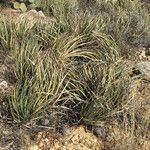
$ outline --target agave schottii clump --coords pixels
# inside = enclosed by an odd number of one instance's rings
[[[82,70],[82,74],[81,81],[86,87],[87,88],[85,105],[84,103],[83,105],[80,114],[84,121],[89,123],[92,124],[97,123],[111,116],[112,116],[125,108],[132,98],[133,94],[134,81],[130,78],[128,73],[128,69],[125,64],[115,63],[117,64],[108,64],[110,65],[104,64],[97,64],[92,65],[90,64],[83,66]]]

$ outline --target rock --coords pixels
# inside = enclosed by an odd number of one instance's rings
[[[149,48],[150,46],[149,42],[150,44],[150,38],[147,36],[143,36],[139,38],[135,38],[132,43],[133,43],[134,46],[138,47],[142,47]]]
[[[142,61],[146,61],[149,60],[150,54],[150,48],[148,48],[140,47],[137,52],[138,55],[140,60]]]
[[[135,69],[139,71],[140,74],[145,76],[149,78],[150,78],[150,62],[148,61],[141,61],[143,62],[139,62],[136,66]]]
[[[39,147],[36,145],[32,145],[27,149],[30,150],[39,150]]]
[[[45,138],[45,142],[48,143],[49,143],[49,139],[47,138]]]
[[[37,11],[34,9],[31,10],[26,13],[30,16],[37,18],[45,18],[46,17],[42,11]]]
[[[142,147],[141,145],[141,150],[149,150],[150,146],[150,140],[145,141],[144,142],[142,141],[141,143]]]
[[[99,138],[103,139],[104,140],[105,139],[107,135],[106,130],[104,127],[98,126],[100,127],[95,127],[93,132],[94,132],[95,135]]]
[[[0,94],[2,94],[2,95],[7,93],[9,88],[8,83],[4,80],[0,79]]]
[[[45,143],[42,141],[39,142],[39,147],[42,148],[44,147]]]
[[[144,50],[143,49],[139,56],[140,60],[143,60],[141,59],[146,58],[146,54]]]
[[[70,131],[69,130],[70,134],[63,137],[57,141],[56,140],[51,148],[53,150],[63,150],[67,149],[72,150],[100,150],[104,149],[104,146],[102,140],[97,138],[94,134],[90,132],[85,130],[86,129],[82,126],[77,126],[79,127],[68,127]]]
[[[38,14],[40,17],[45,18],[46,17],[42,11],[39,11]]]
[[[28,12],[30,13],[37,14],[37,11],[34,9],[33,9]]]
[[[42,132],[38,132],[37,137],[37,141],[40,141],[42,139],[43,133]]]
[[[62,134],[65,136],[72,134],[71,133],[70,129],[66,126],[65,125],[62,129]]]
[[[41,125],[46,126],[50,125],[49,124],[49,119],[45,118],[44,118],[40,119],[40,121]]]

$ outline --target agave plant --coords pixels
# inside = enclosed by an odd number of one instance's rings
[[[107,118],[114,115],[123,110],[127,107],[133,97],[131,96],[135,95],[130,91],[133,91],[134,84],[135,82],[129,77],[128,70],[129,72],[128,67],[123,63],[117,62],[113,64],[99,63],[91,63],[85,64],[80,67],[76,70],[76,74],[73,78],[71,86],[73,90],[74,88],[74,94],[76,98],[82,102],[80,106],[81,110],[80,112],[80,116],[86,123],[91,124],[97,124],[102,121],[103,121]]]
[[[14,92],[10,99],[10,107],[13,118],[17,121],[26,121],[33,118],[48,107],[65,104],[66,100],[73,111],[75,107],[72,105],[79,106],[78,112],[85,122],[92,124],[100,121],[122,110],[127,105],[130,100],[132,85],[134,81],[128,77],[128,69],[124,63],[120,62],[120,54],[129,52],[128,46],[130,39],[135,37],[139,38],[143,35],[149,35],[149,16],[146,9],[141,10],[141,6],[138,2],[114,0],[101,0],[87,1],[82,1],[56,0],[37,0],[32,3],[51,16],[46,18],[45,20],[35,20],[26,13],[18,17],[13,24],[13,29],[10,22],[0,15],[0,46],[4,49],[11,49],[14,56],[16,68],[16,74],[18,78]],[[89,5],[81,11],[84,4]],[[24,3],[29,6],[26,0]]]
[[[52,65],[50,59],[46,58],[43,60],[39,60],[39,63],[36,65],[35,74],[31,77],[30,78],[26,76],[26,79],[25,79],[18,83],[15,88],[12,96],[10,99],[10,103],[11,113],[15,121],[20,122],[25,122],[29,121],[37,116],[39,112],[41,112],[43,109],[50,108],[56,103],[60,101],[61,101],[62,96],[65,92],[65,90],[66,86],[64,85],[65,75]]]

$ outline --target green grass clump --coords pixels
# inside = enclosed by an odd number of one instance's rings
[[[13,36],[12,25],[10,21],[6,18],[5,17],[4,15],[0,15],[0,46],[1,50],[8,51],[10,51],[12,49],[13,43]]]
[[[129,105],[133,98],[135,93],[134,93],[136,85],[136,84],[135,80],[130,78],[129,76],[130,70],[125,63],[121,61],[118,61],[114,63],[98,62],[93,62],[85,63],[81,65],[78,65],[78,67],[72,69],[69,75],[70,83],[69,81],[68,87],[71,95],[76,107],[79,114],[78,114],[83,121],[88,124],[99,124],[100,122],[105,120],[110,117],[114,116],[119,113],[124,111]]]
[[[107,123],[114,123],[121,128],[122,136],[117,130],[118,141],[113,148],[110,142],[108,147],[115,149],[140,149],[140,142],[144,142],[148,139],[149,117],[145,115],[148,104],[141,100],[141,95],[137,94],[137,98],[134,97],[137,89],[137,81],[133,74],[131,66],[133,62],[127,60],[130,59],[134,60],[135,53],[134,48],[137,52],[137,45],[142,46],[148,49],[150,33],[150,18],[149,14],[150,10],[149,4],[142,3],[138,0],[33,0],[31,6],[28,0],[26,4],[28,10],[35,8],[37,12],[34,10],[20,14],[11,14],[7,11],[0,15],[0,58],[4,59],[1,63],[6,63],[7,67],[12,69],[11,73],[13,73],[15,80],[11,82],[13,88],[10,96],[8,97],[9,101],[9,109],[13,121],[22,124],[31,125],[30,128],[34,127],[45,128],[49,129],[51,125],[55,128],[59,129],[65,124],[70,125],[82,123],[88,125],[99,125]],[[10,55],[12,62],[2,57],[4,54]],[[38,15],[41,9],[45,16],[41,17]],[[42,123],[45,118],[49,120],[47,125]],[[142,85],[140,89],[142,95],[145,91]],[[127,132],[132,133],[126,135]]]
[[[57,101],[61,101],[61,96],[65,93],[65,89],[66,85],[64,85],[64,83],[65,75],[56,68],[53,65],[49,59],[50,58],[44,57],[43,61],[39,59],[34,69],[34,75],[33,73],[31,77],[26,74],[25,79],[23,79],[19,80],[15,88],[12,96],[10,100],[10,106],[12,115],[14,120],[18,122],[25,122],[30,121],[30,120],[35,118],[38,114],[40,112],[44,109],[48,108],[49,109],[54,105],[52,104],[57,103]],[[30,68],[30,64],[27,68],[27,69]],[[25,58],[28,60],[27,56]]]
[[[130,78],[128,73],[128,69],[124,64],[115,62],[116,63],[108,65],[106,64],[89,64],[82,67],[82,73],[81,82],[85,85],[86,89],[86,99],[85,104],[83,104],[81,111],[81,117],[84,121],[89,123],[91,124],[95,124],[106,119],[107,118],[116,114],[124,109],[130,101],[132,97],[132,93],[134,81]]]

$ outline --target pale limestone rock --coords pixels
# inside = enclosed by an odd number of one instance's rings
[[[27,149],[30,150],[40,150],[38,146],[36,145],[32,145]]]
[[[142,75],[146,75],[149,79],[150,75],[150,62],[148,61],[141,61],[143,62],[139,62],[136,67],[136,71],[137,69]]]

